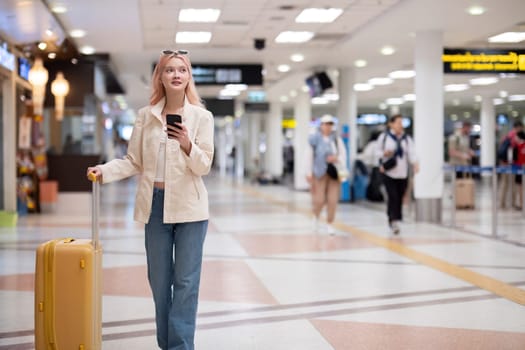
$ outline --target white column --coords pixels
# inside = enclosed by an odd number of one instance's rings
[[[0,184],[3,188],[4,197],[3,200],[4,206],[3,210],[10,212],[17,212],[17,202],[16,157],[17,150],[16,139],[16,133],[18,121],[16,111],[16,91],[14,74],[11,74],[11,78],[3,81],[2,86],[3,108],[3,113],[2,117],[3,127],[2,141],[3,145],[3,184]]]
[[[353,88],[355,80],[355,68],[347,67],[339,70],[338,86],[339,98],[337,110],[337,116],[342,124],[347,124],[350,130],[349,139],[349,153],[350,169],[357,154],[358,137],[357,120],[357,95]]]
[[[283,172],[283,143],[282,120],[282,106],[280,102],[271,102],[269,114],[265,120],[266,145],[267,145],[265,161],[265,170],[272,176],[277,177],[281,177]]]
[[[481,124],[481,147],[480,149],[481,153],[480,166],[495,166],[496,133],[496,125],[495,108],[491,96],[487,95],[484,95],[481,104],[480,118]],[[491,173],[483,173],[488,175]]]
[[[258,172],[261,168],[261,162],[259,150],[259,146],[261,127],[261,119],[259,113],[250,113],[246,115],[246,120],[248,120],[249,129],[248,148],[248,159],[246,159],[246,165],[249,170],[251,175]]]
[[[441,31],[425,31],[416,33],[415,56],[414,60],[416,73],[415,82],[415,91],[416,97],[414,119],[414,136],[417,155],[420,165],[420,171],[415,177],[414,187],[416,202],[416,220],[420,221],[441,222],[441,200],[443,193],[443,169],[444,161],[443,157],[444,119],[443,92],[443,66],[441,57],[443,52],[442,35]]]
[[[309,125],[311,118],[310,96],[306,92],[300,91],[296,99],[296,103],[294,107],[294,114],[296,122],[296,127],[294,131],[294,137],[293,141],[294,151],[294,188],[297,190],[306,190],[310,188],[306,180],[306,171],[305,167],[306,155],[305,151],[309,145],[308,141],[309,131]]]
[[[246,127],[247,122],[246,117],[244,114],[244,107],[243,103],[239,100],[235,100],[234,104],[235,108],[235,120],[233,126],[233,133],[235,149],[235,158],[234,162],[235,166],[234,172],[236,180],[241,183],[244,178],[245,166],[245,155],[246,153],[245,142],[247,126]]]

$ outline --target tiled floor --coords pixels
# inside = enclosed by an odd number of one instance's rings
[[[206,239],[200,298],[196,348],[200,350],[224,350],[425,349],[525,349],[525,219],[520,212],[509,210],[498,214],[499,230],[504,231],[506,242],[491,237],[490,192],[481,185],[478,191],[479,206],[476,210],[457,212],[456,227],[413,222],[411,206],[405,208],[407,215],[400,237],[389,237],[383,205],[360,202],[339,204],[336,221],[337,236],[313,231],[309,193],[293,191],[284,186],[254,186],[234,183],[213,173],[206,179],[210,195],[211,215],[208,235]],[[131,180],[102,187],[101,233],[104,250],[103,349],[114,350],[156,349],[153,305],[146,279],[142,226],[131,221],[135,183]],[[62,193],[53,213],[21,217],[17,228],[0,228],[0,349],[33,349],[33,283],[36,246],[41,242],[62,236],[89,237],[90,223],[90,202],[88,193]],[[444,223],[449,214],[444,200]]]

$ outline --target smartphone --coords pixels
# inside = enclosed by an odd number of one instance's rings
[[[166,117],[166,123],[169,125],[174,126],[180,129],[181,129],[181,127],[174,123],[182,123],[182,119],[181,115],[175,114],[167,114]]]

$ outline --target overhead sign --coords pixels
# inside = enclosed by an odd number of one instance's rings
[[[465,49],[444,49],[444,53],[442,57],[445,73],[516,73],[525,74],[525,50],[501,49],[475,49],[471,50]]]
[[[235,84],[258,85],[263,85],[262,71],[263,67],[259,64],[220,65],[214,64],[193,64],[192,67],[193,78],[197,86],[198,85],[216,85]]]

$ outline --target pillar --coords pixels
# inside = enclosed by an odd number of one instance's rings
[[[308,142],[309,130],[309,126],[311,119],[311,112],[310,97],[308,93],[303,91],[300,91],[295,101],[294,110],[294,115],[296,122],[296,127],[294,133],[293,145],[294,149],[294,188],[297,190],[309,190],[309,185],[306,180],[306,171],[305,166],[306,158],[306,149],[310,146]]]
[[[337,116],[341,124],[347,124],[350,130],[349,139],[349,150],[348,155],[350,163],[348,168],[352,170],[352,164],[356,158],[357,152],[358,140],[357,117],[357,95],[353,88],[355,80],[355,72],[354,68],[346,67],[339,70],[338,84],[339,100],[337,110]],[[342,125],[340,125],[338,131],[340,134]]]
[[[3,125],[2,129],[3,157],[2,161],[3,175],[3,184],[0,184],[3,188],[3,208],[0,209],[10,212],[17,212],[17,181],[16,176],[17,172],[16,165],[16,155],[17,151],[16,138],[16,133],[18,120],[16,110],[16,97],[15,76],[12,72],[10,79],[0,80],[2,89],[3,104],[2,113],[2,121]]]
[[[496,165],[495,153],[496,147],[496,123],[495,110],[492,98],[488,95],[484,95],[482,98],[480,115],[481,129],[481,147],[480,149],[481,153],[480,166],[492,166]],[[482,174],[490,175],[490,173],[484,173]]]
[[[416,203],[416,221],[441,222],[441,205],[444,183],[443,169],[444,161],[444,148],[443,144],[444,132],[443,78],[442,51],[443,53],[442,32],[437,31],[424,31],[416,33],[414,62],[416,74],[415,79],[415,91],[416,97],[414,113],[414,136],[416,151],[420,166],[420,171],[414,178],[414,187]]]
[[[273,177],[280,178],[283,174],[283,143],[282,120],[282,105],[278,102],[271,102],[269,114],[265,119],[266,146],[267,145],[265,161],[265,170]]]

